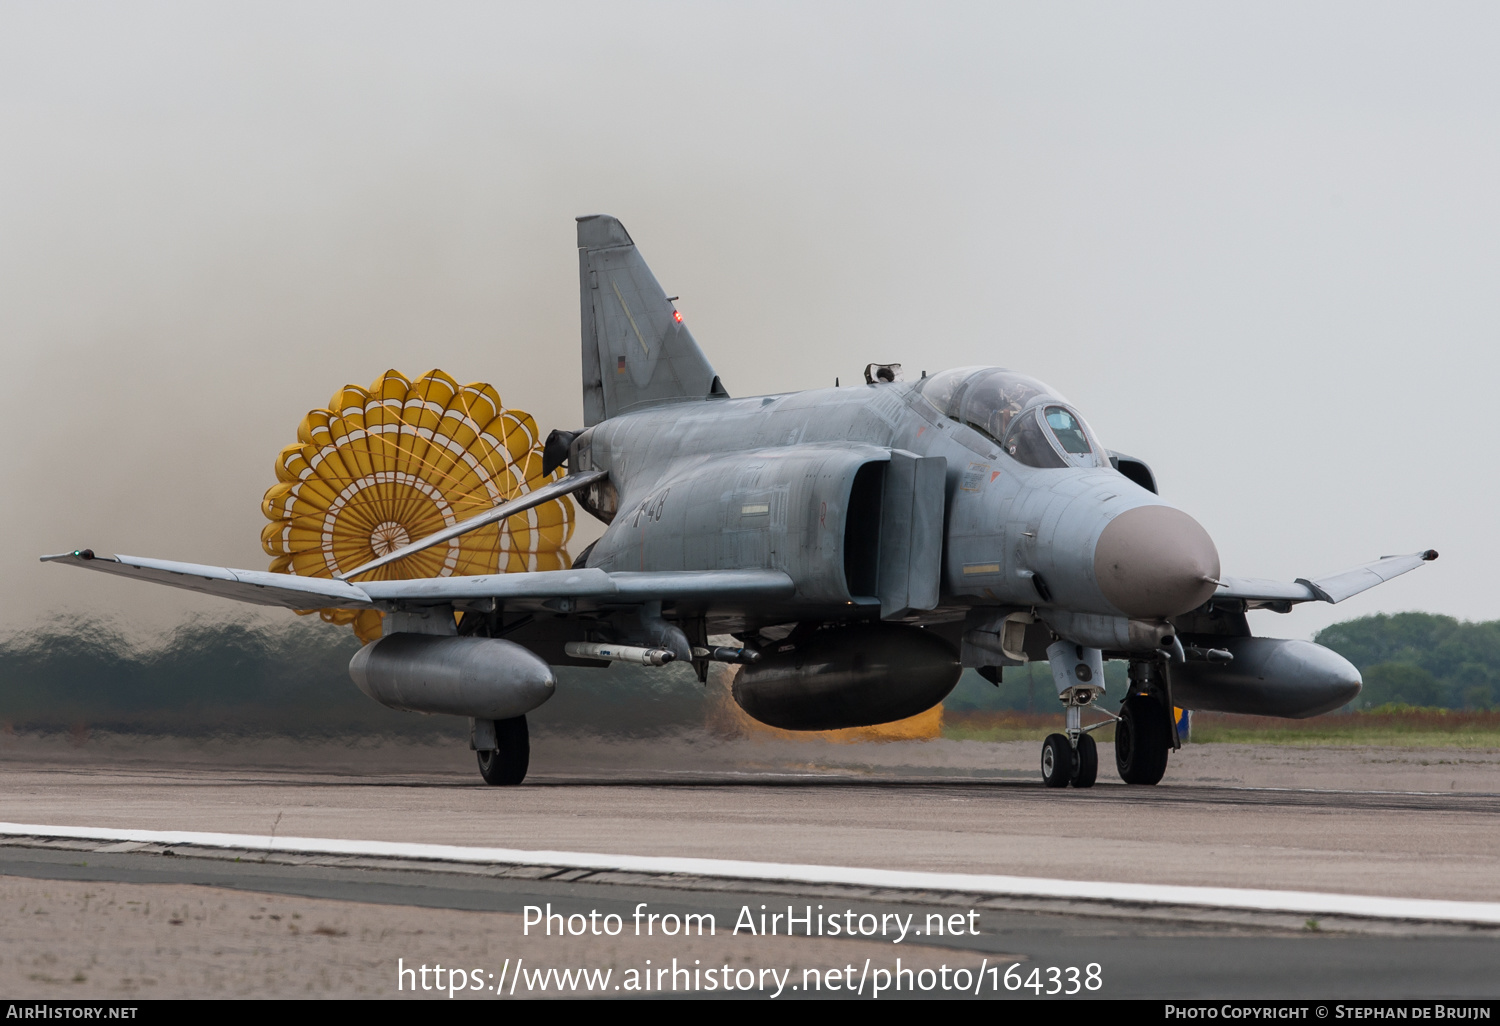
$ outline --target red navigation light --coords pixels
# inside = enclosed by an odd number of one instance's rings
[[[673,314],[673,318],[676,322],[681,323],[683,319],[681,312],[674,310]]]

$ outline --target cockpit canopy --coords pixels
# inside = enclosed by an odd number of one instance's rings
[[[969,368],[951,369],[922,380],[920,394],[943,415],[968,426],[1000,445],[1008,454],[1025,465],[1040,468],[1097,467],[1109,466],[1107,454],[1079,415],[1066,401],[1038,380],[1000,368]]]

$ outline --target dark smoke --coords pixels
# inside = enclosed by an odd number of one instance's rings
[[[467,725],[461,718],[413,714],[384,708],[360,693],[348,676],[347,664],[360,645],[349,630],[304,617],[273,625],[210,621],[199,618],[157,635],[134,640],[108,621],[60,619],[31,631],[13,633],[0,641],[0,721],[11,730],[37,732],[95,730],[148,735],[332,738],[349,735],[440,739],[466,737]],[[653,670],[620,666],[607,670],[561,668],[556,697],[529,716],[533,729],[541,733],[574,731],[631,737],[704,724],[706,692],[685,666]]]
[[[45,626],[0,638],[0,759],[18,764],[86,766],[174,765],[209,774],[252,768],[349,774],[441,774],[471,785],[476,778],[464,718],[399,712],[382,707],[359,692],[348,676],[346,664],[360,645],[349,630],[305,617],[276,622],[191,620],[156,635],[130,637],[119,625],[101,620],[55,618]],[[998,763],[995,746],[957,739],[858,744],[750,731],[728,698],[728,672],[718,668],[702,686],[687,665],[658,668],[559,669],[556,696],[528,716],[532,738],[532,771],[538,777],[682,777],[686,774],[792,772],[893,776],[1034,776],[1032,749]],[[954,714],[1006,708],[1058,713],[1050,677],[1042,665],[1012,676],[998,689],[968,671],[945,704]]]

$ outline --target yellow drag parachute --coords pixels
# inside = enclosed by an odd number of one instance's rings
[[[485,383],[460,384],[438,369],[411,380],[391,369],[366,388],[348,384],[331,398],[327,408],[310,411],[298,428],[298,443],[284,448],[276,461],[277,484],[266,491],[261,510],[269,521],[261,535],[273,571],[328,578],[354,568],[558,478],[562,470],[542,475],[542,445],[532,416],[504,408],[497,390]],[[566,546],[573,530],[574,512],[570,498],[563,497],[372,571],[366,579],[401,579],[569,568]],[[327,609],[319,612],[328,623],[351,624],[362,641],[381,636],[381,612]]]

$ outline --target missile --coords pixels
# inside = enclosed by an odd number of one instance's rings
[[[734,664],[753,664],[761,660],[761,653],[753,648],[715,647],[710,648],[700,647],[694,647],[692,651],[694,659]]]
[[[627,662],[647,666],[662,666],[675,660],[675,654],[669,650],[658,648],[649,648],[589,642],[567,642],[564,647],[566,654],[572,658]]]

